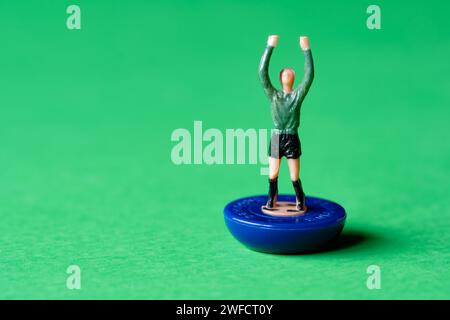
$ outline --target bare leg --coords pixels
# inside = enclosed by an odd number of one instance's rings
[[[269,157],[269,190],[268,201],[266,207],[271,208],[275,207],[276,206],[278,190],[278,183],[277,181],[279,173],[281,159],[276,158],[272,157]]]
[[[296,194],[296,205],[298,210],[300,211],[304,211],[306,210],[305,203],[305,195],[302,186],[300,178],[299,180],[300,170],[300,160],[299,158],[297,159],[288,159],[288,164],[290,173],[290,177]]]
[[[300,158],[296,158],[298,159],[287,159],[288,163],[289,170],[290,174],[291,181],[294,181],[292,182],[299,180],[300,168]]]
[[[269,179],[272,180],[277,179],[279,174],[281,159],[278,159],[273,157],[269,157]]]

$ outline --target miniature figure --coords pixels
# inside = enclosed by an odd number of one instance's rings
[[[345,209],[337,203],[318,197],[305,196],[300,179],[300,165],[301,147],[298,131],[301,105],[311,86],[314,75],[313,61],[308,39],[307,37],[300,37],[300,45],[305,57],[304,75],[303,79],[297,88],[293,88],[295,73],[291,68],[283,68],[279,74],[282,90],[276,90],[270,81],[268,73],[270,59],[274,48],[278,42],[278,36],[273,35],[269,37],[266,49],[260,63],[259,74],[266,94],[270,101],[274,128],[269,149],[269,195],[260,195],[245,197],[229,202],[224,209],[224,220],[229,231],[237,240],[252,250],[270,253],[303,253],[314,252],[322,249],[337,239],[344,227],[347,215]],[[296,195],[278,194],[277,180],[282,156],[287,158],[291,178]]]
[[[314,76],[314,70],[312,54],[310,48],[308,37],[300,37],[300,46],[303,51],[305,59],[303,80],[294,90],[295,71],[290,68],[285,68],[280,71],[279,78],[282,86],[282,90],[277,90],[272,84],[269,77],[269,65],[271,56],[275,47],[277,46],[279,37],[276,35],[271,35],[268,39],[266,48],[261,60],[259,70],[259,75],[265,92],[270,101],[273,125],[273,128],[269,150],[269,191],[267,204],[263,207],[263,211],[267,210],[272,211],[277,207],[278,183],[278,178],[281,160],[283,156],[287,158],[290,176],[295,191],[296,199],[296,208],[299,214],[306,212],[305,197],[300,178],[300,169],[301,143],[298,134],[298,130],[300,118],[300,111],[303,101],[307,94],[311,86]]]

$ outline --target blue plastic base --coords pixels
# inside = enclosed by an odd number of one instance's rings
[[[305,215],[294,217],[276,217],[265,214],[261,210],[261,206],[266,205],[267,195],[262,195],[238,199],[228,204],[224,209],[225,222],[232,235],[239,241],[252,250],[270,253],[302,253],[320,250],[325,245],[336,238],[341,232],[344,226],[346,217],[345,209],[337,203],[314,197],[306,197],[307,211]],[[295,196],[289,195],[278,195],[278,201],[286,201],[295,202]]]

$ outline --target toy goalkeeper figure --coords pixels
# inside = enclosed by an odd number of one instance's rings
[[[299,176],[300,169],[301,144],[298,134],[298,130],[300,118],[300,111],[302,103],[309,90],[313,80],[314,74],[313,60],[308,39],[307,37],[300,37],[300,46],[303,51],[305,59],[304,72],[304,76],[302,81],[294,90],[295,71],[290,68],[285,68],[280,71],[279,76],[282,88],[281,92],[275,89],[270,80],[268,71],[270,59],[274,49],[278,42],[278,36],[274,35],[268,37],[267,46],[261,60],[259,70],[259,75],[265,92],[270,101],[273,127],[269,151],[269,189],[268,200],[264,209],[269,210],[276,210],[277,205],[278,183],[278,177],[281,159],[283,156],[287,158],[291,180],[295,191],[296,199],[296,209],[301,213],[306,212],[305,200],[305,196]]]

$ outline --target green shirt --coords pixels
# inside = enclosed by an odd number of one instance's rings
[[[311,50],[304,50],[305,61],[304,70],[304,77],[300,85],[291,92],[287,93],[275,89],[270,80],[268,71],[270,59],[274,48],[269,45],[265,50],[260,63],[259,74],[264,90],[271,103],[271,109],[273,125],[276,132],[282,133],[295,134],[298,130],[300,119],[300,109],[303,101],[312,83],[314,76],[314,70]]]

